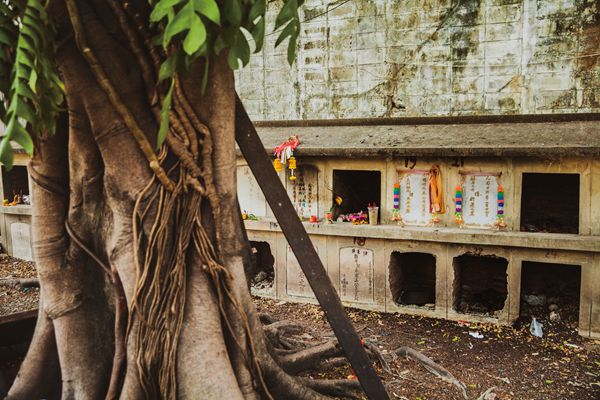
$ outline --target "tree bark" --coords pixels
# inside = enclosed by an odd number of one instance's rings
[[[31,347],[9,394],[8,399],[57,398],[69,399],[136,398],[319,399],[357,389],[355,384],[343,385],[305,382],[288,373],[302,370],[326,357],[340,356],[337,345],[324,345],[321,353],[306,351],[280,357],[266,337],[251,298],[245,271],[251,265],[250,250],[237,202],[235,139],[235,98],[234,79],[224,53],[211,60],[206,93],[200,91],[204,64],[197,62],[190,75],[177,82],[168,140],[157,154],[146,154],[143,143],[155,147],[159,121],[156,109],[165,88],[153,84],[161,56],[158,50],[148,48],[151,28],[138,22],[149,13],[147,2],[133,1],[124,5],[114,0],[89,2],[68,0],[53,2],[50,10],[61,38],[56,58],[65,86],[68,118],[64,118],[56,137],[41,139],[30,167],[33,184],[33,241],[41,291],[40,314]]]

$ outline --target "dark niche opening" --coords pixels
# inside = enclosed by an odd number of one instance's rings
[[[526,318],[532,317],[553,322],[562,322],[573,328],[578,327],[581,281],[581,266],[564,264],[523,261],[521,275],[521,291],[520,316]]]
[[[403,253],[394,251],[391,255],[389,269],[389,283],[393,301],[397,304],[402,305],[412,305],[422,307],[435,308],[436,270],[436,260],[434,255],[426,253],[412,252]]]
[[[493,256],[483,256],[466,254],[454,258],[453,263],[454,272],[453,293],[453,307],[455,311],[462,313],[480,314],[497,317],[499,313],[504,307],[508,294],[507,266],[509,262],[504,258]]]
[[[23,195],[28,196],[29,192],[28,175],[26,166],[13,166],[13,168],[9,171],[2,167],[2,178],[4,198],[11,202],[14,200],[15,195]]]
[[[250,275],[251,285],[252,289],[258,291],[267,292],[272,291],[274,282],[275,272],[274,267],[275,259],[271,251],[269,243],[261,241],[250,241],[255,266]]]
[[[520,231],[532,232],[565,233],[579,234],[579,208],[580,174],[542,173],[524,173],[522,181],[521,214]]]
[[[374,203],[380,207],[381,195],[381,173],[377,171],[351,170],[333,170],[333,182],[334,204],[333,215],[335,220],[341,214],[357,213],[362,210],[365,214],[368,212],[368,205]],[[338,206],[335,202],[336,195],[342,197],[342,204]]]

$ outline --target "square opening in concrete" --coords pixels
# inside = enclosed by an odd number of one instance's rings
[[[577,234],[579,230],[579,208],[580,174],[544,173],[524,173],[522,181],[521,214],[520,231],[532,232],[567,233]]]
[[[429,308],[433,309],[435,305],[436,269],[436,260],[434,255],[426,253],[412,252],[403,253],[394,251],[391,255],[389,269],[389,281],[390,289],[393,301],[399,305],[409,305]]]
[[[334,203],[334,220],[341,214],[356,213],[360,211],[367,213],[368,204],[374,203],[380,207],[381,195],[381,173],[377,171],[353,170],[333,170],[333,190],[334,196],[340,196],[343,200],[340,206]]]
[[[463,313],[479,314],[497,317],[504,308],[508,293],[507,271],[508,261],[504,258],[493,256],[485,256],[466,254],[454,258],[453,263],[454,272],[453,293],[453,309],[458,312]]]
[[[13,166],[13,168],[9,171],[2,167],[2,179],[4,198],[9,200],[11,203],[14,199],[15,195],[29,195],[29,188],[27,168],[26,166]]]
[[[578,327],[581,280],[581,266],[575,265],[535,262],[523,261],[521,274],[520,309],[520,316],[528,319],[533,316],[541,320],[548,320],[552,322],[562,322],[572,328]]]
[[[275,271],[274,267],[275,259],[271,251],[269,243],[262,241],[250,241],[252,255],[255,261],[253,270],[250,273],[251,286],[253,291],[262,292],[270,292],[273,290],[273,286],[275,275]]]

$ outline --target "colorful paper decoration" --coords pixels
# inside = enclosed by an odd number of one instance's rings
[[[397,222],[397,224],[403,226],[403,222],[402,217],[400,211],[400,185],[399,181],[394,183],[393,194],[393,207],[391,220]]]
[[[399,182],[397,182],[394,184],[393,195],[393,207],[396,211],[397,210],[400,208],[400,186]]]
[[[274,152],[276,158],[273,163],[275,169],[278,173],[283,169],[281,164],[285,165],[289,159],[290,164],[289,168],[292,173],[290,177],[291,181],[296,179],[294,172],[296,168],[296,161],[294,157],[294,151],[300,144],[299,137],[295,135],[290,137],[289,137],[287,141],[282,142],[279,146],[275,147]],[[293,169],[292,166],[292,161],[293,163]]]
[[[504,189],[502,185],[499,185],[497,191],[497,213],[496,220],[494,224],[494,226],[498,228],[498,229],[507,227],[506,226],[506,224],[504,220]]]
[[[455,211],[454,213],[455,217],[455,221],[458,225],[462,227],[464,223],[462,212],[463,190],[462,186],[461,185],[457,185],[455,189]]]

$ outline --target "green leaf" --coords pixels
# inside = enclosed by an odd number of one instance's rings
[[[157,22],[164,18],[173,8],[173,7],[182,2],[182,0],[160,0],[155,6],[150,15],[150,22]]]
[[[266,4],[265,0],[255,0],[255,1],[250,10],[248,18],[250,22],[255,22],[255,20],[259,17],[264,17],[266,10]]]
[[[11,37],[8,32],[1,28],[0,26],[0,44],[2,44],[8,46],[9,48],[14,46],[15,38]]]
[[[4,165],[7,170],[11,170],[13,165],[13,150],[9,140],[6,136],[1,139],[0,145],[0,162]]]
[[[18,143],[26,152],[29,156],[33,156],[34,147],[33,142],[29,134],[21,124],[15,121],[14,126],[14,131],[12,132],[11,139]]]
[[[235,69],[239,68],[239,64],[238,60],[242,60],[242,65],[246,66],[250,59],[250,49],[247,41],[244,35],[239,31],[238,31],[235,36],[234,42],[231,47],[229,51],[228,58],[228,62],[231,68],[235,70]]]
[[[159,150],[166,138],[168,132],[169,126],[169,118],[168,118],[171,107],[172,99],[172,95],[175,82],[175,79],[172,79],[168,92],[163,100],[161,109],[160,113],[161,117],[161,121],[157,137],[157,145],[156,150]]]
[[[285,4],[284,4],[276,18],[275,29],[277,29],[291,19],[293,19],[297,14],[297,10],[298,6],[297,4],[297,0],[286,0]]]
[[[228,64],[232,70],[237,70],[239,67],[239,63],[238,58],[233,48],[232,47],[229,51],[227,59],[228,63]]]
[[[254,53],[257,53],[262,49],[264,41],[265,31],[265,19],[261,18],[252,29],[251,33],[255,42],[255,48]]]
[[[35,93],[36,89],[36,86],[38,75],[35,69],[34,68],[31,72],[30,78],[29,81],[29,87],[31,90],[31,91]]]
[[[221,24],[221,18],[219,9],[217,3],[213,0],[194,0],[194,7],[197,12],[203,15],[216,24],[219,25]]]
[[[167,47],[172,37],[186,30],[190,29],[195,14],[192,1],[190,1],[182,8],[168,24],[165,30],[163,37],[163,47]]]
[[[159,72],[158,83],[168,78],[172,77],[175,73],[177,61],[177,54],[173,54],[166,59],[160,66]]]
[[[291,65],[293,64],[295,58],[296,46],[297,38],[297,34],[290,37],[290,40],[288,45],[287,56],[288,63]]]
[[[183,48],[185,52],[189,55],[193,54],[205,43],[207,35],[206,29],[201,19],[196,15],[194,15],[192,20],[190,29],[183,43]]]
[[[240,3],[241,0],[225,0],[224,3],[225,18],[230,22],[232,26],[237,27],[241,26],[242,14]]]
[[[293,36],[296,32],[296,26],[295,21],[291,21],[281,32],[277,39],[275,43],[275,47],[279,46],[279,44],[289,36]]]

